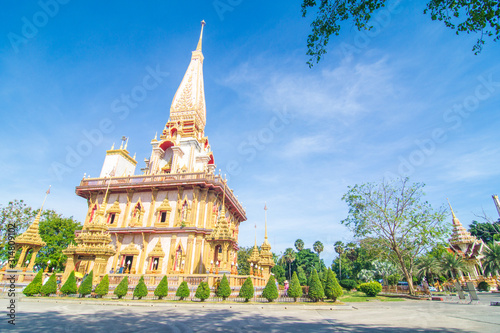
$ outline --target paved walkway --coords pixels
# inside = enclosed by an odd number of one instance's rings
[[[102,305],[97,302],[89,303],[51,301],[41,302],[23,299],[16,302],[16,332],[128,332],[299,332],[472,332],[500,332],[500,307],[489,306],[489,301],[500,301],[500,295],[480,295],[481,303],[473,305],[463,303],[419,301],[351,303],[351,306],[330,308],[286,305],[275,305],[269,306],[254,304],[249,306],[237,304],[199,304],[166,303],[160,304],[127,302],[121,305]],[[0,332],[8,331],[11,326],[7,322],[5,314],[8,299],[0,299],[1,312]]]

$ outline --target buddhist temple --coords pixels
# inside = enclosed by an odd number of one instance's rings
[[[83,178],[75,193],[87,200],[88,209],[83,228],[76,238],[77,244],[68,247],[65,252],[68,257],[64,279],[73,270],[85,274],[94,269],[94,277],[109,272],[121,274],[152,274],[165,275],[222,273],[236,274],[239,226],[247,219],[245,211],[222,175],[216,173],[216,167],[211,146],[204,132],[206,121],[206,109],[203,74],[204,57],[202,52],[203,20],[199,40],[184,76],[173,98],[168,115],[164,113],[165,125],[151,141],[151,155],[144,160],[145,165],[140,175],[136,175],[137,159],[127,151],[128,139],[124,139],[119,148],[112,147],[106,153],[100,176],[96,178]],[[263,263],[269,267],[267,258]]]

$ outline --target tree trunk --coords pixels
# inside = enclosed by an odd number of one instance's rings
[[[411,295],[415,295],[415,291],[413,285],[413,278],[407,269],[403,258],[398,248],[393,248],[398,258],[399,263],[400,261],[401,268],[406,279],[408,283],[409,291]]]

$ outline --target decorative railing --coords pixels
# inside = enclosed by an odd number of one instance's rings
[[[245,210],[234,196],[233,192],[229,188],[224,186],[224,182],[222,176],[204,172],[196,172],[192,173],[163,174],[145,175],[138,175],[122,177],[102,178],[86,178],[82,179],[79,188],[103,187],[107,187],[108,185],[112,188],[147,185],[153,185],[176,184],[183,185],[203,181],[211,183],[220,186],[225,189],[226,196],[238,210],[245,214]]]

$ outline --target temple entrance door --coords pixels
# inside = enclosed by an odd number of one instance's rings
[[[125,268],[125,272],[130,273],[131,271],[132,266],[133,262],[133,255],[130,255],[125,257],[125,262],[124,266]]]
[[[215,264],[222,259],[222,249],[221,245],[217,245],[215,248],[214,255],[214,262]]]

